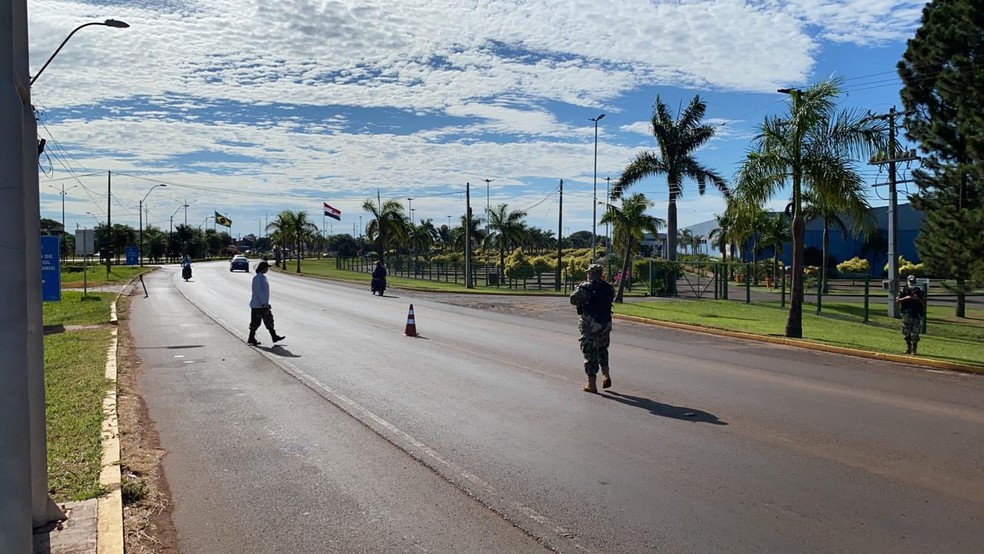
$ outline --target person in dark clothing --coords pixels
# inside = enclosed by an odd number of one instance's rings
[[[371,291],[374,295],[378,291],[382,297],[386,286],[386,281],[387,271],[385,266],[382,261],[377,261],[374,269],[372,273],[371,286]]]
[[[915,275],[908,275],[906,286],[899,290],[896,301],[899,305],[902,318],[901,330],[907,346],[906,354],[917,355],[918,343],[920,339],[921,322],[924,314],[924,293],[917,285]]]
[[[570,297],[570,301],[576,308],[579,315],[580,346],[584,357],[584,369],[587,376],[587,383],[581,388],[586,392],[597,393],[597,374],[600,366],[603,377],[602,388],[606,389],[612,386],[609,363],[610,334],[612,329],[612,306],[615,296],[615,288],[604,280],[602,265],[592,264],[587,271],[588,280],[578,285]]]

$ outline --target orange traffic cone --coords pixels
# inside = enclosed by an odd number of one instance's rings
[[[407,336],[414,337],[418,336],[415,323],[415,319],[413,306],[412,303],[409,307],[409,310],[407,322],[405,330],[405,335]]]

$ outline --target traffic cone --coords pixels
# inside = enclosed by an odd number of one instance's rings
[[[405,331],[406,336],[414,337],[418,336],[415,323],[414,309],[412,303],[409,307],[408,317],[406,326]]]

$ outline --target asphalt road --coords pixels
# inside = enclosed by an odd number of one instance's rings
[[[277,331],[288,339],[274,348],[261,328],[259,349],[245,346],[251,274],[229,273],[227,263],[197,264],[192,282],[181,281],[176,268],[165,268],[146,277],[150,298],[134,297],[130,324],[144,368],[142,389],[166,450],[165,470],[174,498],[174,519],[184,552],[533,552],[546,548],[567,552],[982,552],[984,537],[984,380],[977,377],[616,321],[612,347],[613,389],[604,395],[581,393],[583,379],[573,311],[563,298],[481,298],[388,291],[385,298],[371,296],[367,288],[271,273],[270,277]],[[420,338],[403,335],[411,302]]]

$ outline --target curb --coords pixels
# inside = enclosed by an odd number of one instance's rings
[[[984,375],[984,367],[975,366],[943,361],[903,355],[883,353],[830,345],[803,340],[761,335],[679,323],[662,321],[621,314],[612,314],[616,318],[646,324],[666,327],[686,331],[783,345],[850,356],[887,361],[939,370],[947,370],[975,374]]]
[[[121,486],[121,448],[120,444],[117,397],[118,351],[118,318],[117,303],[136,279],[132,279],[124,285],[111,303],[110,322],[114,327],[111,331],[112,338],[108,349],[105,376],[110,383],[103,401],[102,445],[103,449],[99,482],[108,492],[97,499],[97,515],[96,554],[124,554],[123,508]]]
[[[106,378],[111,382],[103,401],[102,447],[103,445],[102,464],[99,480],[100,485],[108,489],[108,493],[98,498],[97,511],[97,554],[123,554],[123,533],[121,481],[121,454],[119,436],[116,381],[117,375],[118,329],[114,328],[110,345],[107,352]],[[112,312],[115,317],[115,300]]]

